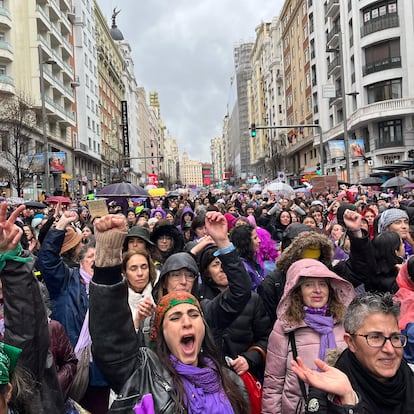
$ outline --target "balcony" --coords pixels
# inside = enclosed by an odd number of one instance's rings
[[[395,140],[387,139],[379,140],[381,139],[376,139],[375,141],[375,145],[376,149],[380,149],[396,147],[402,147],[404,146],[404,142],[402,137],[397,137],[397,139]]]
[[[338,26],[334,26],[331,31],[327,34],[327,48],[335,48],[338,46],[339,42],[339,37],[340,27]]]
[[[370,21],[364,24],[361,28],[361,38],[375,32],[395,27],[399,27],[399,18],[397,13],[394,14],[377,18]]]
[[[326,12],[326,17],[332,17],[339,13],[339,7],[340,9],[339,0],[330,0],[327,5]]]
[[[12,26],[11,14],[9,10],[5,8],[1,7],[0,8],[0,23],[1,25],[10,29]]]
[[[369,74],[389,69],[396,68],[400,68],[401,66],[401,56],[396,56],[392,57],[389,57],[380,61],[371,63],[364,66],[363,67],[363,75],[365,76]]]
[[[340,71],[340,60],[339,56],[336,56],[333,60],[329,62],[328,67],[328,76],[331,76],[336,73]]]
[[[15,89],[14,80],[12,77],[5,75],[0,75],[0,91],[1,93],[10,94],[15,94]]]
[[[373,119],[379,120],[398,116],[399,117],[406,115],[412,115],[412,109],[414,106],[414,99],[410,98],[406,98],[402,99],[397,99],[384,101],[373,103],[363,107],[352,113],[348,120],[348,127],[356,127],[360,125],[363,125]]]
[[[7,60],[8,62],[12,62],[14,59],[13,53],[13,49],[11,45],[7,42],[3,41],[0,41],[0,58],[3,60]]]

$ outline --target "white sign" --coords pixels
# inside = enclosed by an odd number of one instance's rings
[[[325,98],[335,98],[336,96],[336,92],[335,85],[333,84],[324,84],[326,85],[322,85],[322,97]]]

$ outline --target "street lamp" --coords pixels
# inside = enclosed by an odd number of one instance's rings
[[[38,48],[38,55],[40,75],[40,92],[41,98],[42,120],[43,148],[45,160],[45,169],[44,186],[47,197],[50,195],[50,182],[49,178],[50,174],[50,168],[48,154],[49,150],[48,146],[47,125],[47,116],[45,102],[45,88],[44,79],[43,64],[48,64],[52,65],[57,63],[53,60],[43,60],[43,51],[41,46],[39,43]]]

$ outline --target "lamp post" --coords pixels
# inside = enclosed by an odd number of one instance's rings
[[[348,134],[347,115],[347,108],[345,88],[345,79],[344,58],[343,54],[342,33],[340,30],[338,33],[338,43],[339,43],[337,48],[327,48],[326,51],[328,53],[335,53],[338,55],[340,68],[341,78],[342,111],[343,117],[344,137],[345,157],[346,179],[349,182],[351,182],[350,161],[349,140]]]
[[[43,61],[43,53],[41,45],[39,43],[38,48],[38,54],[40,77],[40,91],[41,99],[42,121],[43,147],[45,162],[45,169],[44,188],[47,196],[51,195],[50,194],[50,168],[48,154],[49,150],[48,146],[47,125],[47,116],[45,102],[45,88],[44,77],[43,64],[57,64],[52,60]]]

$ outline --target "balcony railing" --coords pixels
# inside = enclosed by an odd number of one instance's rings
[[[363,67],[363,75],[365,76],[372,73],[378,72],[384,70],[401,67],[401,56],[395,56],[393,57],[389,57],[380,61],[371,63],[364,66]]]
[[[376,149],[380,149],[389,148],[393,147],[404,146],[404,142],[402,137],[400,137],[395,140],[391,141],[390,139],[385,139],[383,140],[379,139],[375,140],[375,143]]]
[[[399,18],[397,13],[394,14],[377,18],[365,23],[361,28],[361,38],[372,33],[383,30],[388,28],[397,27],[399,26]]]

